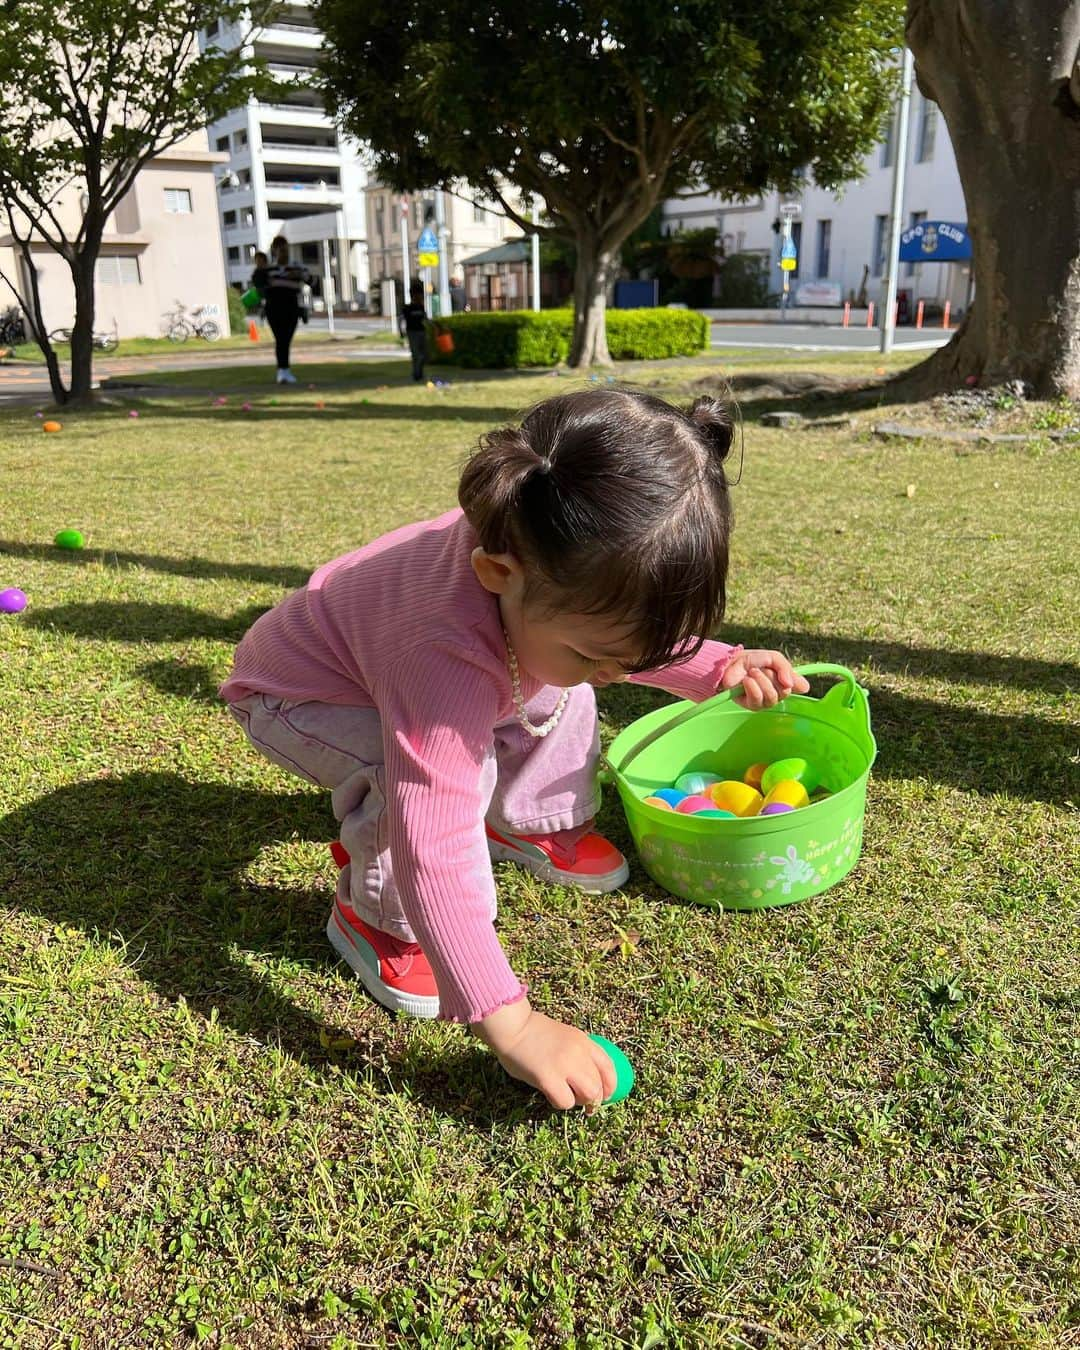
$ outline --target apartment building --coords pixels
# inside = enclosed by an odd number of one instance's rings
[[[400,289],[403,272],[401,220],[405,220],[409,251],[411,278],[421,276],[416,262],[418,237],[426,225],[436,231],[436,205],[434,191],[402,196],[374,180],[367,187],[367,232],[369,265],[374,289],[379,290],[383,282],[394,281]],[[445,236],[450,277],[464,284],[463,265],[466,259],[500,245],[509,239],[521,239],[521,229],[502,213],[499,207],[478,197],[464,185],[457,185],[453,190],[444,192]],[[432,275],[421,278],[437,292],[438,278]],[[528,297],[521,296],[521,307],[528,307]]]
[[[867,157],[865,177],[834,193],[809,185],[793,197],[800,209],[791,229],[798,254],[792,285],[797,298],[803,285],[809,298],[826,282],[845,299],[880,301],[885,281],[894,168],[897,143],[895,111],[883,139]],[[915,89],[912,94],[908,156],[902,218],[904,229],[928,219],[966,224],[966,208],[952,147],[937,106]],[[779,291],[781,238],[772,228],[780,213],[780,195],[774,192],[743,203],[706,193],[664,203],[663,227],[673,230],[715,227],[727,253],[756,253],[767,262],[771,288]],[[920,299],[939,306],[948,300],[954,317],[965,309],[971,284],[970,263],[902,263],[897,284],[910,312]]]
[[[205,132],[200,132],[148,161],[107,221],[95,277],[95,331],[114,331],[121,338],[162,335],[164,315],[179,301],[192,310],[204,307],[227,335],[229,331],[226,283],[220,248],[215,179],[226,157],[209,150]],[[68,267],[42,240],[33,242],[34,263],[41,295],[46,331],[72,326],[74,318],[74,292]],[[24,296],[30,294],[23,261],[12,246],[11,235],[0,234],[0,271],[15,279]],[[77,231],[82,209],[80,185],[74,183],[56,202],[55,212],[72,237]]]
[[[216,24],[201,35],[201,45],[231,49],[246,39],[252,57],[263,59],[282,90],[274,102],[249,101],[209,127],[210,146],[229,157],[217,180],[221,238],[229,284],[244,287],[251,275],[253,252],[266,249],[273,236],[283,233],[294,246],[294,253],[313,271],[316,299],[322,297],[324,272],[331,274],[337,304],[357,308],[366,304],[369,287],[365,209],[366,170],[359,145],[338,130],[310,83],[322,42],[308,0],[289,0],[277,11],[270,26],[249,34],[245,25]]]

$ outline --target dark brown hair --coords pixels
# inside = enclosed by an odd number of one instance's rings
[[[512,553],[527,571],[526,601],[541,604],[547,613],[595,614],[629,625],[642,651],[634,670],[647,670],[693,653],[723,618],[732,512],[723,464],[733,441],[733,421],[726,405],[713,397],[699,397],[685,412],[654,396],[618,387],[558,395],[533,406],[520,425],[486,433],[466,466],[459,487],[459,502],[487,553]]]

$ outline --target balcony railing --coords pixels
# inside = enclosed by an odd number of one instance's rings
[[[263,139],[262,146],[264,150],[308,152],[314,152],[338,154],[338,147],[335,143],[321,144],[292,141],[280,141]]]

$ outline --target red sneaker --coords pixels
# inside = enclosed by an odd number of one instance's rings
[[[588,833],[574,843],[566,843],[566,831],[548,835],[518,835],[503,831],[496,832],[490,825],[486,826],[490,856],[495,860],[515,862],[545,880],[559,884],[575,885],[589,893],[605,893],[623,885],[629,877],[629,868],[625,858],[615,846],[595,832]]]
[[[327,924],[327,937],[337,953],[351,968],[374,998],[385,1007],[419,1017],[434,1018],[439,1015],[439,996],[433,973],[419,945],[403,941],[370,926],[345,902],[337,898]],[[339,843],[330,847],[335,860],[341,868],[349,862],[349,855]]]

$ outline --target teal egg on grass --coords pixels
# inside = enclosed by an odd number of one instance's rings
[[[625,1054],[614,1044],[602,1036],[591,1034],[590,1039],[606,1052],[614,1065],[616,1076],[616,1087],[611,1096],[606,1099],[605,1104],[613,1104],[623,1101],[630,1093],[634,1085],[635,1077],[633,1069]]]

